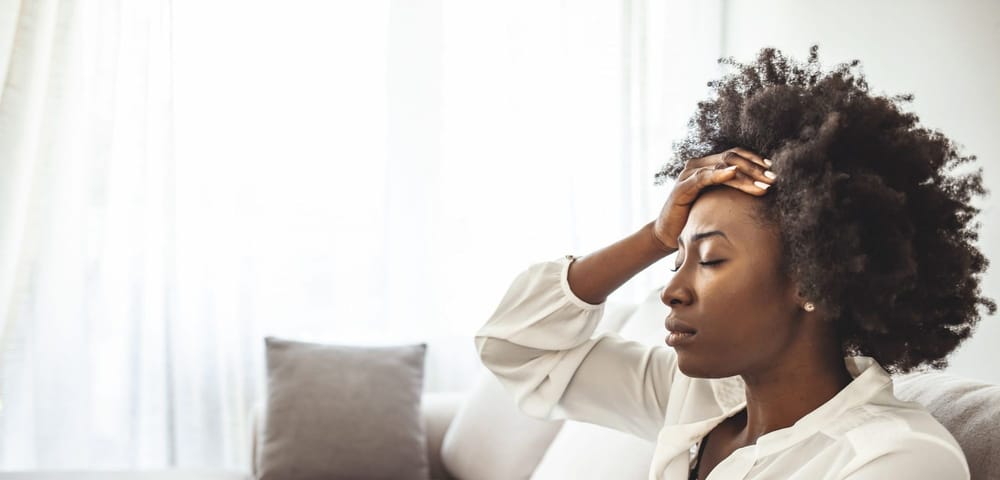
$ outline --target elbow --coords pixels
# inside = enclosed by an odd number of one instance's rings
[[[484,366],[499,376],[518,375],[514,372],[522,372],[525,367],[533,363],[550,352],[546,350],[524,346],[501,338],[482,335],[476,335],[475,340],[478,355]]]
[[[496,348],[497,339],[483,335],[478,335],[474,338],[477,354],[482,364],[492,371],[496,372],[496,368],[507,363],[502,348]]]

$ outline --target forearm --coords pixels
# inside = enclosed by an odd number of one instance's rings
[[[652,227],[654,223],[650,222],[638,231],[619,241],[585,256],[577,258],[569,267],[568,280],[572,292],[578,297],[588,303],[596,305],[604,302],[610,294],[635,275],[649,266],[677,250],[662,245],[654,236]]]

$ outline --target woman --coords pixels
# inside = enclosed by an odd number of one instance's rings
[[[890,374],[947,366],[946,356],[968,337],[980,318],[980,307],[993,314],[997,305],[979,293],[979,277],[988,264],[977,248],[970,196],[985,193],[979,172],[957,176],[951,169],[976,157],[960,157],[947,137],[917,126],[918,118],[897,106],[913,96],[870,96],[863,76],[852,72],[858,61],[822,73],[815,45],[805,65],[788,59],[775,49],[765,48],[748,66],[724,59],[739,71],[709,84],[717,95],[698,106],[689,138],[674,145],[675,157],[657,175],[658,183],[672,176],[677,180],[658,218],[624,239],[583,257],[568,256],[534,265],[518,276],[493,315],[474,338],[483,363],[496,374],[524,412],[540,418],[578,420],[623,430],[657,443],[649,479],[718,478],[779,479],[968,479],[968,465],[956,440],[922,406],[894,398]],[[660,295],[672,312],[665,320],[667,346],[650,347],[609,332],[592,337],[608,295],[641,270],[676,251],[675,272]]]

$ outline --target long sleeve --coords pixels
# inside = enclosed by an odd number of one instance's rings
[[[517,276],[492,316],[476,333],[475,344],[485,366],[495,374],[521,410],[534,417],[548,419],[568,419],[596,424],[633,434],[654,442],[663,423],[670,389],[676,372],[676,356],[671,348],[646,345],[611,332],[593,335],[603,315],[605,304],[591,305],[576,297],[569,287],[567,276],[571,258],[564,258],[535,264]]]

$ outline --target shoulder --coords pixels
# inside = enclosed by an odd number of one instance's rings
[[[897,401],[890,404],[871,404],[861,405],[851,410],[842,423],[829,432],[851,446],[854,454],[841,470],[841,478],[855,480],[886,478],[936,479],[940,478],[969,479],[969,470],[963,451],[953,436],[927,410],[917,403]]]

